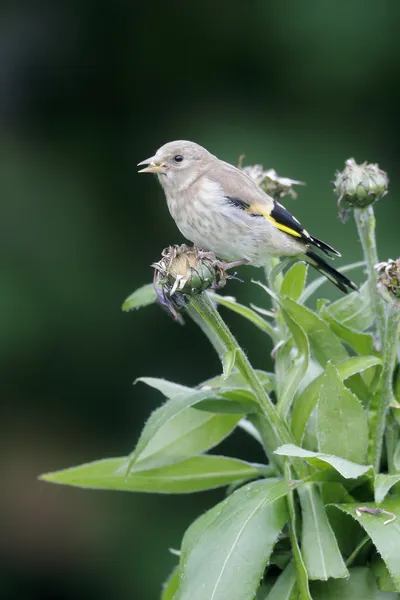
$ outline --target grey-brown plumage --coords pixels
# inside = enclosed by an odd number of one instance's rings
[[[169,210],[179,229],[185,237],[199,247],[215,253],[219,258],[230,261],[245,260],[260,267],[265,264],[268,256],[299,256],[325,275],[343,291],[347,292],[349,288],[357,289],[353,283],[329,265],[310,248],[315,247],[329,256],[340,255],[335,249],[309,234],[295,217],[265,192],[247,175],[235,167],[221,160],[196,143],[182,140],[168,143],[161,147],[154,156],[140,163],[148,166],[139,172],[156,173],[164,190]]]

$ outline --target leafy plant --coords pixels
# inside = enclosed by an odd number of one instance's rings
[[[268,308],[247,307],[206,287],[223,285],[227,276],[200,253],[180,246],[156,265],[159,283],[142,287],[125,300],[123,310],[131,310],[161,301],[179,320],[183,309],[197,322],[221,358],[221,374],[192,388],[161,379],[143,378],[139,381],[161,392],[166,401],[150,416],[132,453],[126,457],[102,460],[43,475],[42,480],[88,488],[161,493],[188,493],[229,485],[226,498],[191,524],[183,537],[179,563],[162,590],[161,600],[230,600],[333,599],[366,600],[400,598],[400,381],[398,359],[400,320],[400,260],[377,264],[372,201],[385,193],[385,176],[375,165],[356,165],[351,159],[335,183],[342,200],[352,206],[363,246],[368,278],[359,290],[332,303],[319,299],[314,310],[309,307],[310,298],[325,281],[322,277],[306,286],[307,266],[293,263],[283,277],[282,263],[268,266],[266,283],[258,282],[273,305]],[[275,373],[255,370],[217,310],[218,303],[234,311],[274,340]],[[267,456],[265,465],[207,453],[238,426],[261,443]],[[360,267],[358,263],[342,270]]]

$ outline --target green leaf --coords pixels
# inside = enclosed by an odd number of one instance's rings
[[[336,578],[344,578],[348,576],[348,572],[342,557],[335,537],[328,520],[323,503],[318,490],[314,484],[306,484],[298,488],[298,492],[300,500],[303,520],[302,527],[302,537],[301,542],[302,552],[308,575],[310,579],[317,579],[326,580],[331,577]]]
[[[203,386],[199,389],[191,388],[162,379],[147,377],[142,377],[137,379],[135,383],[140,382],[144,383],[158,390],[165,396],[170,399],[183,394],[194,399],[193,406],[200,410],[223,414],[227,413],[232,414],[242,414],[253,412],[257,412],[259,406],[253,393],[246,389],[242,389],[234,387],[210,386]],[[231,374],[226,379],[222,376],[217,379],[222,382],[229,380],[233,382],[234,378]],[[199,396],[199,392],[206,392],[206,397]]]
[[[283,315],[286,323],[293,337],[294,342],[296,345],[296,353],[293,357],[292,348],[292,344],[287,342],[278,349],[276,359],[276,366],[279,388],[277,408],[282,417],[286,418],[290,410],[291,404],[301,382],[307,371],[309,360],[309,346],[307,337],[303,329],[283,309]]]
[[[326,368],[317,408],[317,430],[318,448],[320,452],[336,455],[360,464],[365,464],[368,446],[368,428],[367,417],[361,404],[355,395],[350,392],[343,383],[338,371],[332,364],[328,363]]]
[[[193,408],[193,406],[204,400],[215,397],[215,390],[200,390],[195,392],[191,390],[190,394],[184,393],[170,399],[163,405],[152,413],[145,425],[135,449],[130,458],[129,470],[147,470],[175,463],[205,451],[222,441],[235,427],[242,415],[232,414],[215,414]]]
[[[384,499],[387,494],[392,487],[394,485],[400,481],[400,473],[393,475],[379,474],[375,476],[375,492],[374,496],[376,504],[380,504]]]
[[[304,563],[297,536],[297,521],[293,490],[289,489],[287,500],[289,512],[289,530],[290,538],[294,560],[295,569],[298,592],[298,596],[299,600],[312,600],[309,589],[307,569]],[[291,481],[292,478],[290,464],[286,460],[285,467],[285,477],[287,482]]]
[[[281,296],[286,296],[296,301],[298,301],[304,289],[307,273],[307,264],[302,262],[298,262],[287,271],[283,280],[280,292]]]
[[[229,351],[228,351],[224,354],[222,363],[223,367],[223,377],[225,380],[230,376],[235,364],[236,356],[236,349],[233,350]]]
[[[313,600],[398,600],[398,594],[383,594],[378,590],[375,577],[370,569],[365,567],[356,567],[350,570],[350,575],[349,579],[331,580],[325,583],[321,582],[311,582],[311,589]]]
[[[373,353],[374,347],[374,342],[372,334],[364,333],[345,325],[344,323],[339,321],[332,316],[329,308],[324,303],[319,312],[321,317],[327,322],[334,333],[341,341],[361,355],[369,355]]]
[[[368,290],[368,286],[365,282],[361,287],[359,292],[353,292],[341,298],[329,306],[329,313],[333,319],[342,324],[346,327],[361,332],[367,330],[374,324],[374,314],[370,302]]]
[[[274,341],[278,341],[278,333],[270,323],[264,319],[256,312],[250,308],[237,302],[235,298],[227,296],[222,296],[216,293],[208,291],[207,294],[213,301],[229,309],[245,318],[265,333],[267,333]]]
[[[221,388],[214,397],[204,399],[195,404],[195,409],[221,414],[236,414],[241,415],[259,412],[259,405],[254,396],[249,390],[233,388]]]
[[[172,398],[179,395],[183,393],[191,394],[191,393],[195,394],[197,390],[183,385],[166,380],[161,378],[145,377],[140,377],[135,380],[135,384],[140,382],[145,384],[161,392],[164,396],[168,398]]]
[[[341,476],[347,479],[355,479],[362,476],[372,469],[371,465],[367,466],[361,465],[340,457],[328,454],[306,450],[298,446],[291,444],[286,444],[275,450],[275,454],[285,456],[289,456],[303,458],[309,463],[319,469],[326,469],[328,464],[335,469]]]
[[[384,525],[391,517],[384,513],[379,515],[369,514],[365,512],[355,512],[361,506],[357,504],[338,504],[332,505],[348,514],[358,521],[368,534],[385,563],[392,577],[398,591],[400,591],[400,562],[399,558],[400,540],[400,497],[386,501],[384,509],[392,514],[396,519]],[[362,506],[373,509],[378,508],[372,503],[367,503]]]
[[[287,519],[287,512],[284,497],[288,491],[286,483],[281,480],[262,480],[244,486],[196,520],[188,529],[183,539],[181,557],[181,580],[178,592],[174,600],[249,600],[254,597],[275,542]]]
[[[179,567],[176,567],[172,572],[166,582],[164,583],[161,596],[161,600],[173,600],[174,596],[177,591],[179,586],[180,572]]]
[[[371,569],[378,581],[378,585],[380,590],[384,592],[397,592],[396,587],[394,582],[384,562],[380,557],[376,556],[373,561],[371,565]]]
[[[318,290],[320,286],[324,284],[328,281],[325,276],[321,276],[310,283],[305,289],[300,299],[300,303],[303,304]],[[359,261],[343,267],[340,267],[340,271],[343,273],[365,266],[365,261]]]
[[[315,359],[323,366],[329,361],[339,362],[347,358],[347,352],[325,321],[309,309],[297,303],[293,300],[289,298],[283,298],[281,301],[283,307],[289,314],[292,319],[302,327],[309,340],[312,353]]]
[[[301,393],[295,400],[293,404],[291,423],[292,432],[297,443],[301,443],[305,432],[307,423],[318,401],[323,381],[324,374],[321,374],[312,381]],[[335,365],[338,371],[341,380],[345,380],[354,375],[362,372],[373,367],[381,366],[381,361],[378,357],[372,356],[362,356],[358,357],[352,357],[340,362]]]
[[[153,284],[147,284],[138,289],[134,292],[128,297],[127,297],[122,306],[122,310],[126,312],[146,306],[152,304],[156,301],[157,297]]]
[[[268,595],[273,586],[274,583],[275,582],[269,579],[268,580],[264,580],[259,587],[256,592],[256,595],[254,596],[254,600],[267,600]]]
[[[257,467],[243,461],[222,456],[206,455],[201,455],[190,458],[178,463],[146,471],[132,472],[127,476],[128,461],[127,457],[100,460],[60,471],[42,475],[41,479],[50,482],[70,485],[85,488],[157,493],[191,493],[224,486],[237,482],[259,477],[259,471]]]
[[[216,376],[205,381],[199,385],[199,389],[206,389],[222,387],[226,387],[244,389],[251,389],[247,381],[242,374],[235,370],[231,372],[229,376],[225,379],[223,375]],[[255,370],[258,378],[261,384],[268,392],[275,391],[276,387],[275,374],[261,370]]]
[[[299,599],[296,582],[296,574],[293,562],[292,560],[280,574],[265,600],[295,600]]]

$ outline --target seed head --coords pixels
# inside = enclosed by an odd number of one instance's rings
[[[228,274],[224,271],[222,263],[218,261],[213,253],[203,251],[194,247],[184,245],[169,246],[163,250],[161,260],[153,264],[154,270],[154,286],[160,303],[168,309],[176,320],[183,322],[182,318],[178,313],[186,308],[191,296],[199,294],[210,288],[220,288],[225,285]]]
[[[390,259],[386,262],[382,262],[375,266],[378,273],[378,289],[385,300],[394,304],[400,308],[400,259],[394,260]]]
[[[264,170],[262,165],[258,164],[242,167],[243,156],[239,158],[239,168],[258,184],[263,190],[275,199],[279,199],[287,195],[294,199],[298,196],[292,186],[295,185],[305,185],[304,182],[285,177],[279,177],[275,170],[273,169]]]
[[[385,196],[388,190],[388,186],[389,180],[387,174],[376,164],[370,164],[366,162],[358,165],[352,157],[345,162],[345,167],[343,171],[337,171],[334,183],[334,191],[339,197],[339,208],[343,200],[351,206],[357,208],[363,208]]]

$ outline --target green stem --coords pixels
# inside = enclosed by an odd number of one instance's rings
[[[282,444],[290,443],[294,443],[291,433],[286,423],[277,412],[271,399],[259,380],[246,355],[225,323],[214,306],[208,295],[204,293],[192,298],[191,305],[207,323],[224,345],[228,351],[236,352],[236,357],[235,364],[242,375],[247,382],[257,398],[265,418],[263,418],[263,430],[262,435],[269,460],[274,464],[278,464],[277,457],[273,455],[273,451]],[[307,473],[302,472],[297,474],[303,478]],[[306,470],[300,468],[301,472]]]
[[[370,537],[367,535],[362,539],[348,558],[345,563],[347,568],[351,567],[354,561],[364,546],[371,541]]]
[[[381,394],[378,405],[375,430],[374,434],[373,465],[377,474],[379,472],[386,421],[387,413],[393,398],[393,376],[397,358],[397,350],[399,342],[400,332],[400,310],[398,306],[389,302],[386,320],[386,326],[383,339],[383,347],[382,351],[383,369],[381,379]]]
[[[362,246],[368,274],[368,282],[370,299],[375,316],[377,325],[377,329],[380,336],[381,342],[383,339],[385,324],[385,308],[383,300],[377,290],[377,274],[375,268],[378,262],[378,259],[375,236],[375,218],[372,204],[362,209],[360,208],[354,208],[354,216]]]
[[[227,349],[225,345],[220,338],[205,320],[201,316],[195,309],[191,302],[187,308],[187,312],[191,319],[196,323],[206,336],[217,353],[221,361],[226,353]]]

